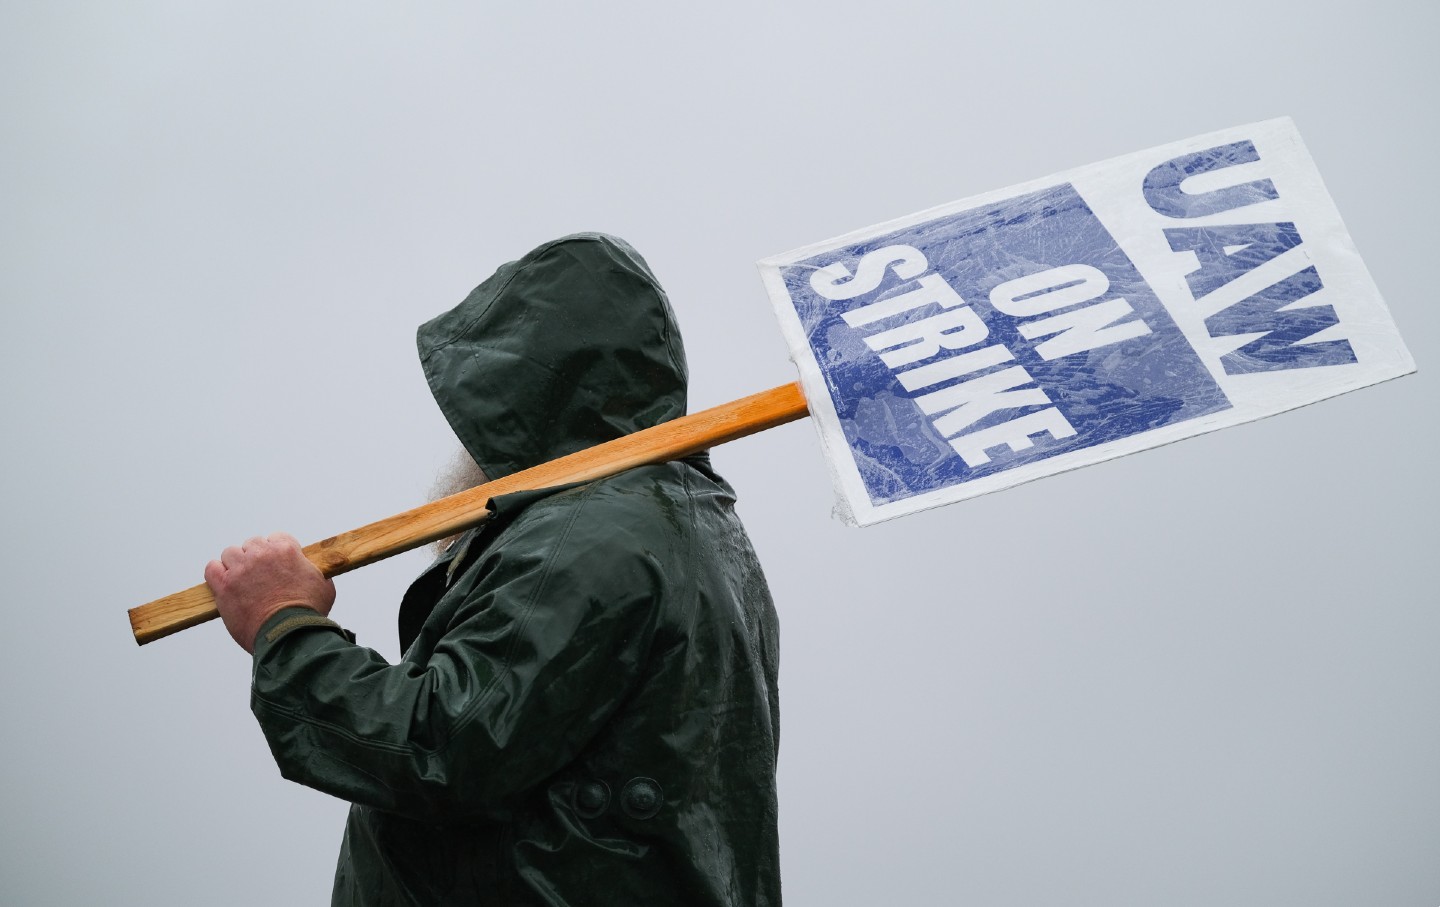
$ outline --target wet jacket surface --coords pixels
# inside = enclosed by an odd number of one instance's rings
[[[398,614],[404,659],[396,666],[295,608],[280,612],[262,628],[255,650],[252,705],[283,776],[352,802],[335,881],[334,903],[374,905],[779,905],[775,778],[778,737],[778,628],[768,589],[734,507],[735,495],[702,455],[579,486],[499,497],[493,519],[462,537],[410,587]],[[500,269],[456,308],[419,329],[420,358],[436,400],[467,449],[492,478],[679,416],[685,411],[684,353],[666,298],[638,253],[613,237],[584,234],[553,242]]]

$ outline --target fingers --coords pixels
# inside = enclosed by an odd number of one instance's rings
[[[234,569],[246,561],[278,549],[286,549],[301,550],[299,542],[287,533],[276,532],[266,536],[255,536],[238,545],[228,547],[223,550],[219,560],[220,566],[226,570]]]
[[[225,577],[226,569],[222,563],[218,560],[209,561],[204,569],[204,577],[205,581],[213,590],[222,583]]]

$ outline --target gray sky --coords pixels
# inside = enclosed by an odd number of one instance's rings
[[[547,6],[55,3],[0,5],[0,264],[6,654],[0,662],[0,902],[24,905],[325,903],[346,806],[280,779],[247,707],[248,659],[215,623],[137,650],[124,610],[198,581],[204,562],[244,536],[282,529],[310,542],[418,503],[455,444],[414,361],[413,327],[455,303],[497,265],[556,235],[595,228],[625,236],[648,258],[673,299],[689,346],[694,409],[794,380],[754,260],[926,207],[1141,148],[1276,115],[1293,115],[1420,368],[1419,374],[1290,413],[861,531],[832,520],[830,485],[812,427],[795,423],[717,451],[770,576],[782,618],[781,852],[787,904],[1440,905],[1440,611],[1434,589],[1437,311],[1433,297],[1438,12],[1418,3],[784,4]],[[336,617],[393,660],[395,602],[424,557],[412,554],[341,579]]]

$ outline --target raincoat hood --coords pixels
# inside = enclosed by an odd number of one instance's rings
[[[490,480],[684,415],[688,372],[682,344],[669,301],[642,256],[621,239],[597,233],[581,233],[557,239],[502,267],[472,291],[458,306],[421,326],[416,336],[420,359],[431,392],[459,439]]]

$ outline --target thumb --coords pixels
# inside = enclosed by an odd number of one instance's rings
[[[213,560],[208,563],[204,569],[204,578],[207,585],[211,588],[212,592],[216,591],[223,583],[227,570],[219,560]]]

